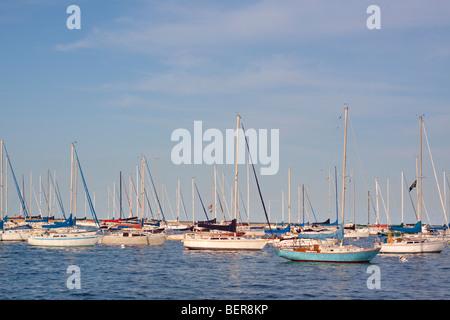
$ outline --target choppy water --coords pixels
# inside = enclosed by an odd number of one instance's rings
[[[98,300],[102,299],[139,300],[198,300],[202,299],[235,300],[367,299],[450,299],[450,248],[446,247],[441,254],[409,255],[406,262],[401,262],[397,256],[378,255],[370,264],[324,264],[291,262],[276,256],[271,246],[266,246],[261,252],[233,252],[187,251],[180,241],[166,241],[162,246],[124,247],[99,245],[83,248],[51,248],[33,247],[21,242],[12,243],[0,242],[0,276],[1,282],[0,299],[26,300],[47,299],[77,300],[82,299]],[[80,267],[80,288],[68,289],[67,280],[72,274],[66,271],[71,264]],[[380,289],[369,289],[367,282],[372,273],[367,273],[369,266],[378,266],[380,273]]]

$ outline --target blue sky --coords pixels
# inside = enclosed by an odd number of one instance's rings
[[[0,136],[4,139],[17,176],[23,176],[29,189],[29,174],[33,173],[33,187],[37,193],[39,175],[45,176],[47,169],[56,170],[65,206],[69,203],[70,143],[77,140],[77,148],[90,191],[96,193],[97,215],[107,217],[107,187],[118,181],[119,171],[134,175],[141,155],[146,155],[156,176],[154,159],[158,158],[158,177],[165,185],[175,213],[175,190],[178,178],[191,218],[191,177],[195,177],[203,197],[209,200],[213,167],[205,165],[173,165],[169,156],[175,143],[170,140],[171,133],[179,127],[193,131],[193,121],[202,120],[204,128],[216,128],[222,131],[234,127],[236,112],[241,115],[246,128],[265,129],[280,129],[280,168],[277,175],[259,177],[267,207],[270,199],[272,220],[281,220],[281,190],[288,191],[288,167],[291,167],[292,220],[297,220],[297,185],[309,186],[311,203],[318,221],[328,218],[328,172],[336,167],[342,172],[343,124],[344,101],[349,106],[350,122],[347,174],[355,167],[357,222],[367,223],[367,191],[375,195],[375,179],[379,180],[385,202],[387,178],[390,182],[390,216],[392,222],[400,222],[400,176],[403,169],[409,184],[415,177],[415,158],[418,154],[418,115],[423,114],[440,187],[443,192],[443,170],[449,171],[450,69],[450,4],[446,1],[297,1],[67,1],[45,0],[9,1],[0,3],[0,93],[1,101]],[[427,149],[424,144],[424,199],[432,224],[445,222]],[[374,4],[381,8],[381,30],[370,30],[366,27],[367,7]],[[81,30],[68,30],[66,8],[73,3],[81,8]],[[252,186],[251,220],[264,221],[261,206]],[[230,185],[233,181],[234,165],[222,165],[217,171],[225,173]],[[353,216],[352,187],[348,188],[346,219]],[[405,222],[415,222],[409,201],[405,197]],[[17,196],[10,191],[9,199],[10,212],[18,208]],[[245,166],[240,167],[240,186],[245,191]],[[196,198],[196,217],[205,217]],[[381,221],[386,221],[386,214],[381,210]],[[34,202],[32,214],[38,214]]]

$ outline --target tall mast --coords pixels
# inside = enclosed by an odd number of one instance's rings
[[[4,170],[3,155],[3,139],[1,139],[0,142],[0,149],[1,147],[0,153],[1,161],[0,159],[1,165],[1,170],[0,174],[1,188],[0,195],[1,193],[1,201],[0,199],[1,205],[0,203],[1,211],[1,216],[0,218],[3,219],[4,215],[4,202],[3,204],[4,198],[4,194],[3,175]]]
[[[347,138],[347,123],[348,111],[348,107],[345,107],[345,116],[344,135],[344,145],[343,164],[343,168],[342,187],[342,223],[344,223],[345,202],[345,187],[346,167],[346,158]]]
[[[74,190],[75,188],[74,195],[74,217],[76,220],[77,208],[77,182],[78,164],[78,156],[76,160],[75,158],[75,177]],[[94,194],[94,206],[95,204],[95,192]],[[47,212],[49,212],[49,208],[47,204]]]
[[[249,162],[247,159],[247,211],[248,223],[250,226],[250,199],[249,182]]]
[[[194,226],[195,220],[194,216],[195,208],[194,191],[194,177],[192,177],[192,218],[193,220],[192,221]]]
[[[7,164],[9,160],[8,155],[6,155],[6,159],[5,174],[5,206],[4,210],[5,216],[8,216],[8,166]],[[3,148],[2,149],[3,151]]]
[[[120,210],[119,213],[119,218],[122,218],[122,173],[120,170],[120,185],[119,202],[119,207],[120,205],[119,210]]]
[[[404,217],[404,186],[403,188],[404,182],[403,184],[404,178],[404,173],[405,172],[401,171],[401,191],[402,195],[401,200],[401,222],[403,225]]]
[[[144,201],[145,181],[145,175],[143,174],[141,178],[141,218],[144,219]],[[141,163],[142,167],[141,172],[145,173],[145,161],[143,157]]]
[[[289,215],[288,220],[290,226],[291,223],[291,169],[289,166],[288,173],[288,217]]]
[[[71,175],[70,184],[71,182],[70,191],[70,211],[69,211],[71,215],[73,212],[73,180],[73,168],[74,150],[74,143],[72,143],[71,146]]]
[[[215,165],[214,168],[214,217],[217,218],[217,169]]]
[[[235,177],[234,204],[235,215],[235,219],[237,219],[237,209],[238,189],[238,153],[239,133],[239,125],[240,115],[237,115],[237,120],[236,139],[236,147],[235,173]]]
[[[419,172],[418,183],[419,181],[418,191],[419,195],[418,196],[419,201],[418,206],[418,220],[422,222],[422,129],[423,121],[422,116],[419,117],[420,127],[420,143],[419,162]]]

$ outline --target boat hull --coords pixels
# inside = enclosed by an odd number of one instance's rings
[[[41,236],[32,236],[28,238],[28,243],[33,246],[56,247],[69,247],[90,246],[94,246],[99,240],[101,236],[93,235],[89,235],[91,236],[67,237],[63,238],[63,237],[58,238]]]
[[[31,236],[32,232],[32,230],[24,230],[18,231],[20,230],[9,231],[7,230],[0,233],[0,240],[3,241],[27,241],[30,236]]]
[[[276,249],[275,251],[277,255],[281,257],[292,261],[301,262],[312,262],[335,263],[367,263],[371,261],[379,252],[381,248],[376,248],[372,249],[365,249],[357,251],[343,252],[335,252],[337,253],[327,252],[325,253],[312,250],[310,251],[298,251],[290,249]]]
[[[143,234],[141,235],[133,236],[111,235],[107,235],[103,236],[99,243],[106,245],[162,245],[165,240],[165,234],[157,234],[147,235]]]
[[[232,237],[228,238],[216,238],[208,239],[186,238],[182,241],[185,247],[190,250],[250,250],[259,251],[263,249],[266,244],[267,244],[268,240],[264,239],[255,239],[237,238]]]
[[[409,254],[432,253],[440,253],[444,249],[447,244],[445,240],[441,241],[417,242],[411,241],[410,243],[406,242],[395,243],[383,243],[381,249],[380,253],[391,254]]]

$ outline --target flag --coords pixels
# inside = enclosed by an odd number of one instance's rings
[[[208,208],[211,212],[212,210],[212,203]]]
[[[411,192],[411,190],[415,188],[417,184],[417,180],[415,180],[411,186],[410,185],[409,192]]]

